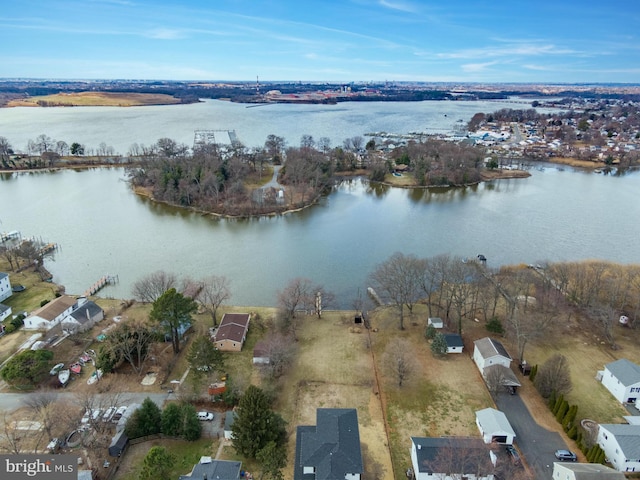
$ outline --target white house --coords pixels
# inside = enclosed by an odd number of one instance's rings
[[[413,472],[416,480],[456,480],[462,478],[470,480],[493,480],[494,476],[492,472],[496,462],[496,455],[480,439],[448,437],[412,437],[411,455]],[[468,468],[473,471],[460,471]],[[482,453],[486,453],[486,458]]]
[[[0,302],[1,302],[8,298],[12,295],[12,289],[9,278],[9,274],[0,271]]]
[[[508,445],[512,445],[516,435],[505,414],[498,410],[491,408],[487,408],[476,412],[476,423],[485,443],[496,443]]]
[[[474,348],[473,359],[481,373],[485,376],[485,368],[494,365],[502,365],[509,369],[512,359],[502,344],[498,340],[487,337],[474,341]]]
[[[607,461],[617,470],[623,472],[631,472],[640,471],[640,425],[618,424],[600,424],[596,443],[604,450]]]
[[[606,364],[603,371],[597,373],[600,378],[602,383],[614,396],[620,403],[636,403],[637,398],[640,397],[640,366],[637,365],[626,359],[622,359]]]
[[[553,480],[626,480],[625,475],[605,465],[592,463],[554,462],[554,467],[552,476]]]
[[[49,330],[60,323],[73,311],[76,301],[74,297],[63,295],[51,301],[42,307],[35,311],[24,320],[24,329],[31,330],[36,330],[40,329]]]
[[[4,321],[7,318],[12,314],[12,307],[8,306],[4,304],[0,303],[0,322]]]

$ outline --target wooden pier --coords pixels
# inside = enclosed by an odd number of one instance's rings
[[[108,285],[113,285],[118,283],[118,276],[104,275],[90,287],[84,292],[83,296],[87,297],[95,294],[104,287]]]
[[[19,231],[12,231],[10,232],[0,233],[0,243],[4,243],[10,240],[18,239],[22,236],[21,235]]]

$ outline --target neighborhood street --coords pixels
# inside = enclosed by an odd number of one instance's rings
[[[554,453],[557,449],[564,449],[568,448],[561,436],[555,432],[550,432],[537,424],[519,395],[511,395],[507,393],[500,393],[495,396],[495,401],[498,409],[504,412],[516,434],[515,444],[519,449],[538,480],[547,480],[552,478],[553,464],[556,460]]]
[[[137,393],[127,392],[119,396],[119,399],[122,404],[132,404],[136,403],[140,404],[147,397],[151,398],[161,409],[164,403],[172,394],[166,393]],[[25,400],[31,393],[0,393],[0,411],[12,411],[26,406]],[[64,399],[71,403],[77,400],[78,396],[72,392],[56,392],[60,399]],[[108,396],[111,394],[96,394],[96,399],[99,404],[100,398],[104,396]]]

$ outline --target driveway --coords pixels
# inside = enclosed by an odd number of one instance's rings
[[[511,395],[507,393],[499,393],[494,398],[498,409],[504,412],[516,434],[515,443],[520,450],[536,479],[541,480],[548,480],[552,478],[553,464],[556,460],[554,453],[557,449],[569,449],[559,433],[549,431],[537,424],[519,395]]]

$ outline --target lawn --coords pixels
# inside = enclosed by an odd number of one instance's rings
[[[170,95],[160,94],[130,93],[104,92],[78,92],[76,93],[63,93],[13,100],[8,103],[8,107],[21,106],[38,106],[42,105],[61,106],[133,106],[178,104],[181,100]]]

